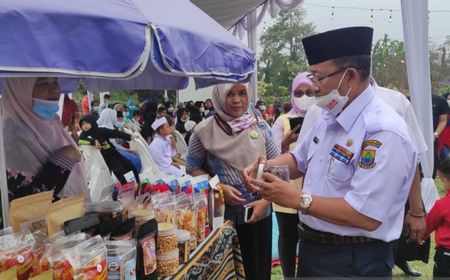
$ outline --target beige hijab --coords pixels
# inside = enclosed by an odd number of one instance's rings
[[[28,177],[34,176],[45,163],[53,152],[67,145],[71,145],[76,146],[75,142],[64,129],[59,119],[55,117],[53,120],[45,121],[32,111],[32,93],[36,78],[5,78],[2,91],[4,121],[3,125],[4,129],[6,167],[11,173],[20,172]],[[64,187],[59,195],[64,196],[83,194],[88,195],[89,192],[86,185],[84,173],[84,164],[81,162],[75,165]]]
[[[266,156],[265,138],[255,123],[238,134],[229,135],[220,127],[215,117],[211,117],[197,124],[194,131],[207,151],[216,157],[226,162],[235,168],[240,170],[256,161],[261,156]],[[226,112],[225,101],[230,90],[236,84],[224,84],[216,85],[213,90],[212,99],[216,114],[225,122],[236,120]],[[250,106],[250,92],[247,84],[244,84],[247,90],[248,106]],[[251,134],[256,137],[251,137]]]

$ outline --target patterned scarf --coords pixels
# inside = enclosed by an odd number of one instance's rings
[[[257,123],[257,118],[252,114],[245,114],[243,115],[237,119],[232,120],[227,122],[228,126],[229,125],[232,130],[233,134],[237,134],[253,125]]]

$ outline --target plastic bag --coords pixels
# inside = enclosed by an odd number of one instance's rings
[[[105,243],[107,250],[108,279],[109,280],[132,280],[136,279],[136,272],[135,268],[136,264],[136,244],[134,240],[130,240],[128,241],[109,241]]]
[[[113,182],[112,178],[111,173],[104,159],[99,150],[92,146],[93,150],[91,152],[89,175],[90,174],[89,186],[91,198],[93,202],[107,199],[111,197]]]
[[[44,257],[46,252],[48,248],[49,241],[46,228],[43,230],[38,230],[32,233],[33,237],[35,241],[35,245],[32,252],[33,252],[32,274],[29,276],[35,276],[43,273],[46,271],[50,270],[50,266],[48,262]]]
[[[93,280],[107,280],[107,265],[106,260],[107,250],[100,236],[96,236],[84,241],[70,249],[66,250],[62,256],[58,260],[54,267],[54,276],[55,280],[64,280],[69,279],[82,280],[86,279]]]
[[[182,229],[190,232],[190,233],[195,239],[197,236],[197,208],[192,194],[180,193],[177,197],[176,211],[177,219],[177,225],[178,229]]]
[[[169,192],[159,193],[152,195],[152,200],[156,214],[156,218],[158,222],[162,223],[163,222],[176,224],[176,200],[175,195]]]
[[[23,280],[28,279],[32,272],[33,258],[33,250],[35,246],[35,241],[31,233],[24,231],[13,233],[12,228],[8,227],[0,231],[0,273],[8,270],[14,267],[17,267],[17,280]]]
[[[208,214],[208,193],[206,192],[202,192],[198,193],[195,193],[194,196],[197,207],[197,242],[202,242],[209,235],[210,231],[209,219]]]

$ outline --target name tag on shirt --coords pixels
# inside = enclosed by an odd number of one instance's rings
[[[341,146],[335,143],[330,153],[331,156],[341,162],[347,165],[348,165],[354,155],[354,153]]]

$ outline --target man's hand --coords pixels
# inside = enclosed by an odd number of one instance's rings
[[[247,223],[254,223],[260,220],[262,216],[265,212],[267,208],[270,204],[270,202],[263,199],[259,199],[261,200],[254,201],[244,206],[247,207],[252,207],[253,209],[253,213],[250,220],[247,221]]]
[[[414,217],[410,215],[406,215],[405,220],[404,226],[405,228],[405,234],[408,238],[407,241],[410,242],[415,242],[419,244],[423,244],[425,240],[422,240],[423,235],[426,229],[425,217]]]
[[[224,196],[224,199],[226,203],[232,206],[243,205],[241,204],[245,203],[245,199],[241,198],[241,192],[240,192],[235,188],[231,186],[226,184],[220,183],[220,187],[222,188]]]
[[[257,173],[259,164],[261,163],[265,164],[267,160],[266,159],[265,157],[260,157],[257,161],[243,169],[242,173],[244,180],[246,186],[249,191],[254,192],[258,191],[259,189],[256,185],[252,184],[251,180],[255,178],[256,178]]]
[[[251,184],[259,188],[259,192],[265,200],[271,201],[284,207],[293,208],[297,208],[300,196],[300,192],[293,181],[287,182],[268,172],[264,172],[262,176],[263,181],[254,179],[251,179]]]

